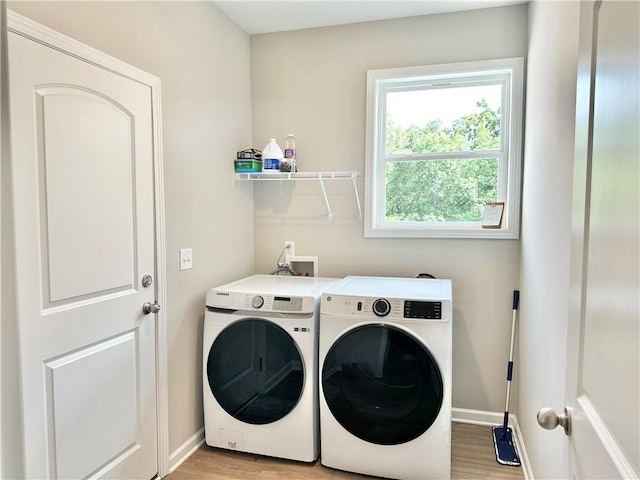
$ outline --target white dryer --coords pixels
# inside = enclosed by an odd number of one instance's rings
[[[320,324],[320,424],[323,465],[347,471],[396,479],[417,480],[450,478],[451,470],[452,304],[452,286],[449,280],[349,276],[325,290],[322,297]]]
[[[212,289],[207,292],[203,339],[203,391],[206,443],[211,446],[307,462],[316,460],[319,453],[318,404],[318,376],[317,369],[319,304],[322,291],[337,280],[325,278],[255,275],[250,277]]]

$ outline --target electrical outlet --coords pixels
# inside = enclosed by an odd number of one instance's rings
[[[184,249],[180,249],[180,270],[184,270],[191,269],[193,265],[192,248],[186,248]]]
[[[294,256],[295,254],[295,242],[293,241],[285,241],[284,244],[285,250],[284,254],[285,258],[289,256]]]

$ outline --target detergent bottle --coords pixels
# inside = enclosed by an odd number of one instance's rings
[[[275,138],[271,138],[268,143],[265,147],[262,152],[262,173],[280,173],[280,165],[283,159],[283,152],[276,142]]]

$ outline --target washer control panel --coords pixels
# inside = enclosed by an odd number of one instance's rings
[[[285,312],[301,312],[303,309],[303,298],[301,297],[278,296],[266,295],[253,295],[251,296],[247,296],[247,304],[250,304],[251,308],[255,309],[259,309],[267,311]]]
[[[273,310],[288,312],[299,312],[302,310],[303,300],[301,297],[294,297],[275,296],[273,299]]]
[[[262,307],[264,304],[264,299],[262,296],[258,295],[257,295],[253,297],[251,301],[251,305],[252,307],[257,309]]]

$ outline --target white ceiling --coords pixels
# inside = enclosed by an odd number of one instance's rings
[[[257,34],[354,23],[459,11],[527,3],[528,0],[418,0],[414,1],[394,0],[371,1],[367,0],[294,0],[282,1],[260,0],[225,0],[212,2],[246,32],[250,34]]]

